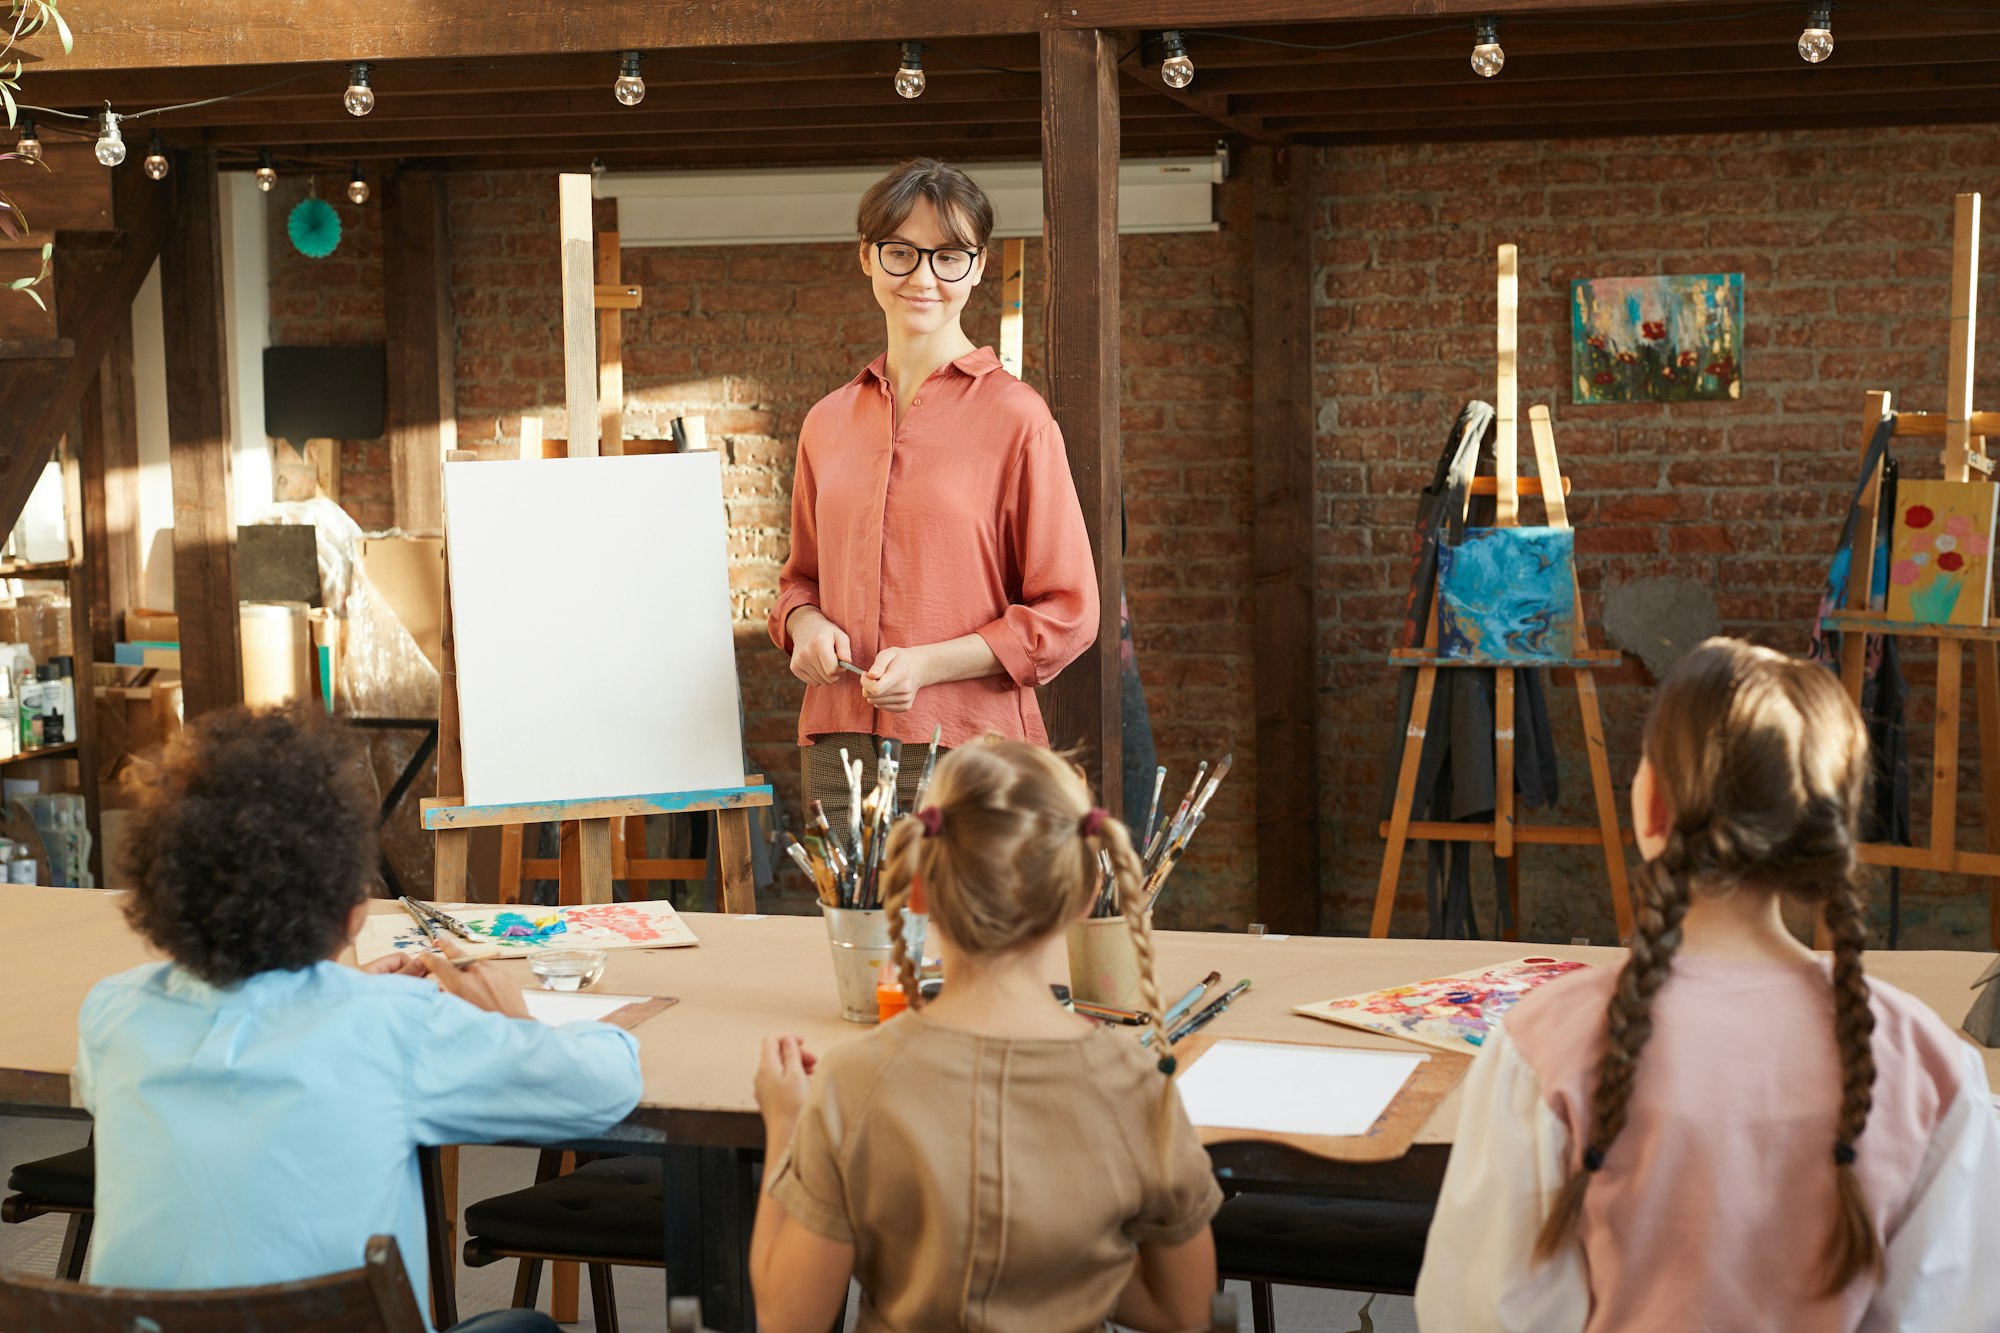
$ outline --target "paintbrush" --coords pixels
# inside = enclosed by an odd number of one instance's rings
[[[419,932],[426,941],[433,942],[437,939],[437,929],[424,914],[418,911],[411,899],[405,896],[398,899],[399,903],[414,921]]]
[[[1220,783],[1229,772],[1233,764],[1233,754],[1228,754],[1213,772],[1200,798],[1194,806],[1191,816],[1197,818],[1203,814],[1207,805],[1216,793]]]
[[[824,869],[811,854],[807,847],[790,834],[786,832],[786,852],[813,882],[818,896],[822,902],[832,903],[830,885]]]
[[[815,799],[812,803],[812,823],[819,833],[827,857],[838,881],[846,878],[848,867],[847,859],[838,841],[834,836],[822,800]]]
[[[861,840],[861,795],[860,784],[861,766],[858,761],[850,761],[848,752],[844,747],[840,752],[842,768],[847,781],[849,796],[848,815],[850,845],[859,849]]]
[[[1199,766],[1193,782],[1166,828],[1158,832],[1147,848],[1143,858],[1149,867],[1154,860],[1173,839],[1199,792],[1209,766],[1204,760]]]
[[[1166,766],[1158,766],[1148,816],[1141,832],[1141,845],[1145,846],[1150,844],[1158,823],[1164,783],[1167,772]]]
[[[941,725],[936,725],[934,730],[914,794],[914,808],[920,810],[924,808],[925,798],[931,780],[942,730]]]
[[[1146,895],[1143,910],[1150,911],[1163,890],[1166,880],[1183,855],[1194,832],[1199,826],[1205,816],[1197,815],[1191,818],[1179,839],[1168,848],[1146,882]]]
[[[433,924],[446,930],[454,936],[467,941],[473,941],[476,937],[454,918],[427,903],[407,897],[402,900],[429,917]]]

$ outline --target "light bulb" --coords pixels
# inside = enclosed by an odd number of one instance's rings
[[[1818,64],[1828,59],[1834,51],[1834,40],[1831,28],[1831,4],[1816,3],[1809,5],[1806,26],[1802,31],[1797,46],[1800,56],[1809,63]]]
[[[270,150],[261,150],[260,155],[260,163],[255,173],[257,187],[261,192],[269,193],[274,189],[277,179],[277,174]]]
[[[624,106],[635,106],[642,102],[646,93],[646,85],[640,73],[641,52],[629,50],[621,53],[621,65],[620,74],[613,84],[614,97]]]
[[[350,182],[347,187],[347,195],[351,202],[358,206],[366,203],[370,196],[370,189],[358,164],[354,168]]]
[[[914,99],[922,95],[926,86],[926,79],[922,66],[922,43],[904,42],[902,46],[902,59],[894,77],[894,91],[904,99]]]
[[[36,124],[32,116],[23,116],[20,121],[20,134],[15,147],[15,152],[23,159],[29,161],[41,161],[43,157],[42,143],[37,136]]]
[[[1176,89],[1186,88],[1193,81],[1195,70],[1193,62],[1188,58],[1180,33],[1176,30],[1168,30],[1161,35],[1167,56],[1160,65],[1160,75],[1167,86]]]
[[[162,181],[170,172],[170,162],[165,154],[163,142],[155,132],[151,137],[148,155],[144,160],[143,169],[146,176],[153,181]]]
[[[107,109],[103,114],[101,134],[95,145],[95,157],[105,167],[115,167],[125,160],[127,152],[116,114]]]
[[[1470,59],[1471,68],[1482,77],[1491,78],[1501,72],[1505,62],[1505,54],[1499,42],[1497,28],[1497,20],[1490,16],[1477,19],[1475,26],[1475,44]]]
[[[349,65],[350,80],[343,97],[344,108],[350,114],[357,117],[366,116],[374,109],[376,100],[370,81],[370,67],[368,62],[358,61]]]

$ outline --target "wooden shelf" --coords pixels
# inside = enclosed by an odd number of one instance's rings
[[[42,562],[0,562],[0,578],[42,579],[59,580],[68,578],[71,568],[69,561],[46,561]]]
[[[74,756],[78,750],[78,742],[71,741],[56,745],[31,748],[17,755],[0,760],[0,766],[15,764],[35,760]]]

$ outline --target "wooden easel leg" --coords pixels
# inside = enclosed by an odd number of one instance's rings
[[[1935,703],[1935,734],[1930,843],[1932,868],[1948,874],[1955,858],[1961,705],[1963,641],[1954,639],[1939,638]]]
[[[1495,854],[1502,859],[1512,859],[1515,853],[1515,698],[1516,676],[1513,669],[1502,668],[1495,671]]]
[[[1381,875],[1370,928],[1371,938],[1387,938],[1393,914],[1395,896],[1411,820],[1417,777],[1438,671],[1434,666],[1419,667],[1411,706]]]
[[[495,896],[500,904],[516,905],[521,901],[522,885],[522,864],[525,825],[505,825],[501,831],[501,838],[498,891]]]
[[[1975,642],[1975,676],[1981,752],[1980,783],[1987,815],[1987,849],[2000,853],[2000,645],[1987,641]],[[1988,888],[1990,942],[1994,949],[2000,950],[2000,886],[1989,879]]]
[[[1621,833],[1594,677],[1589,668],[1577,668],[1575,677],[1602,843],[1611,889],[1619,943],[1629,938],[1633,928],[1633,914]]]
[[[433,900],[445,902],[464,902],[468,900],[467,881],[470,832],[464,829],[443,829],[435,831]]]
[[[563,821],[559,827],[558,905],[575,905],[582,902],[582,881],[583,877],[579,821]]]
[[[577,821],[581,860],[581,901],[586,904],[603,904],[613,902],[611,848],[611,819],[589,819]]]
[[[719,868],[717,894],[719,911],[730,914],[753,913],[757,911],[749,810],[740,808],[716,811]]]
[[[1517,943],[1521,937],[1520,899],[1519,895],[1520,873],[1520,858],[1517,850],[1516,854],[1503,862],[1505,878],[1504,891],[1507,899],[1509,923],[1503,934],[1503,938]]]

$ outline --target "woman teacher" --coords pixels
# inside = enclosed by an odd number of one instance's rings
[[[886,318],[887,349],[848,383],[816,403],[802,424],[793,489],[792,548],[768,625],[806,688],[799,726],[806,800],[823,799],[831,816],[846,810],[847,792],[839,750],[866,761],[868,786],[882,737],[926,745],[939,727],[944,749],[990,733],[1048,744],[1033,688],[1050,680],[1094,641],[1099,623],[1097,580],[1061,434],[1041,395],[1002,368],[991,346],[975,346],[960,327],[964,305],[984,275],[994,210],[983,192],[960,169],[921,158],[901,165],[867,191],[858,209],[859,263]],[[904,762],[901,798],[907,808],[922,764]]]

